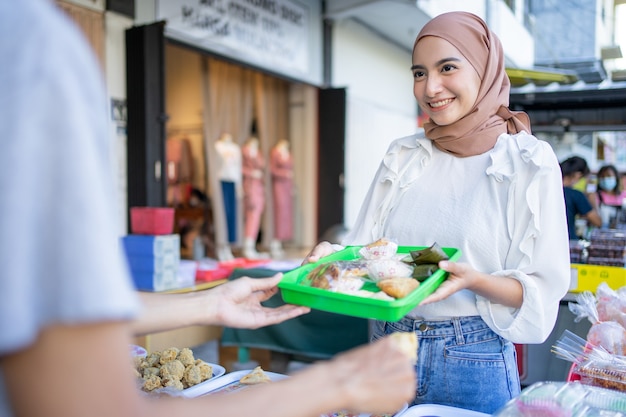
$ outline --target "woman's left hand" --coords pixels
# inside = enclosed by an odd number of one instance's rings
[[[438,265],[440,269],[448,272],[449,274],[447,278],[434,293],[425,298],[419,305],[430,304],[447,298],[461,290],[468,289],[494,303],[501,304],[509,307],[520,308],[523,302],[523,288],[521,282],[514,278],[509,276],[498,276],[484,273],[477,271],[470,265],[466,263],[458,263],[450,261],[440,261]]]
[[[440,261],[438,265],[440,269],[448,272],[449,274],[446,280],[440,285],[436,291],[424,299],[419,305],[424,305],[440,301],[463,289],[471,289],[472,286],[478,274],[469,264],[463,263],[459,263],[448,261]]]

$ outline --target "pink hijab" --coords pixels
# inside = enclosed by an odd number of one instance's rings
[[[513,112],[508,109],[509,102],[510,82],[505,70],[503,49],[498,38],[477,15],[465,12],[448,12],[435,17],[422,28],[415,41],[414,50],[421,38],[428,36],[436,36],[449,42],[458,49],[474,68],[482,81],[474,107],[467,115],[451,125],[440,126],[430,120],[424,124],[425,134],[440,150],[462,157],[479,155],[493,148],[501,133],[517,133],[523,130],[530,133],[530,120],[525,112]]]

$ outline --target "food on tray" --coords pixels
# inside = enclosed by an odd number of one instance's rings
[[[421,282],[433,274],[439,269],[438,264],[440,260],[448,260],[449,258],[443,249],[435,242],[430,247],[423,249],[409,252],[409,255],[403,258],[403,261],[413,266],[413,272],[412,277]]]
[[[312,287],[320,288],[338,292],[354,292],[360,290],[364,283],[360,278],[367,274],[366,262],[359,260],[354,261],[339,261],[327,263],[320,265],[311,271],[307,276],[307,280]]]
[[[243,376],[239,381],[241,384],[248,385],[254,385],[269,382],[271,381],[269,376],[264,371],[261,366],[258,366],[249,373]]]
[[[413,266],[412,278],[416,279],[421,282],[428,278],[433,274],[439,269],[438,265],[434,264],[421,264]]]
[[[193,352],[188,348],[180,349],[173,347],[160,351],[155,351],[145,357],[135,357],[134,361],[136,374],[140,380],[142,391],[151,392],[160,388],[171,387],[177,390],[182,390],[205,381],[211,378],[213,374],[213,367],[207,363],[199,359],[194,358]]]
[[[378,260],[371,260],[367,262],[368,276],[371,280],[376,281],[389,278],[404,277],[411,277],[413,273],[413,268],[404,262],[393,259],[380,259]]]
[[[417,362],[417,354],[418,346],[417,337],[414,332],[396,332],[388,336],[393,339],[399,349],[410,358],[413,362]]]
[[[364,246],[359,249],[360,258],[349,260],[339,260],[320,264],[308,273],[300,283],[335,292],[357,295],[362,297],[388,299],[383,296],[375,296],[381,292],[395,299],[404,297],[418,287],[419,283],[431,276],[439,269],[437,263],[441,260],[450,259],[445,251],[435,242],[432,246],[419,250],[410,251],[406,256],[401,257],[397,256],[397,244],[386,238],[382,238],[372,243]],[[375,282],[379,291],[367,291],[363,290],[365,282]]]
[[[449,258],[443,249],[435,242],[430,247],[423,249],[415,251],[410,251],[410,255],[413,261],[413,263],[417,265],[422,264],[436,264],[440,261],[449,259]]]
[[[377,282],[377,286],[385,293],[395,298],[402,298],[408,295],[420,285],[419,281],[413,278],[407,277],[402,277],[400,278],[391,278],[382,280]]]
[[[360,249],[359,254],[365,259],[371,260],[374,259],[390,259],[396,254],[398,246],[395,242],[383,237],[383,238],[364,246]]]

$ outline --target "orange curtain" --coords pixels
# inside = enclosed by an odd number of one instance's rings
[[[91,46],[101,65],[101,68],[104,69],[105,61],[104,23],[104,16],[102,12],[95,11],[78,5],[66,2],[61,0],[57,0],[56,3],[77,25],[83,33]]]
[[[280,139],[287,139],[288,127],[288,99],[289,83],[262,73],[210,57],[205,57],[202,62],[204,111],[203,112],[204,136],[207,166],[207,191],[212,197],[215,226],[216,244],[226,245],[228,241],[224,208],[221,194],[217,177],[212,167],[216,166],[217,157],[214,147],[215,143],[222,133],[228,132],[241,147],[249,137],[253,120],[256,120],[257,132],[261,150],[268,161],[270,147]],[[265,232],[273,230],[271,216],[265,215],[271,212],[271,198],[267,194],[266,199],[267,204],[263,223]],[[238,209],[238,242],[241,242],[243,227],[243,211]],[[269,184],[270,178],[266,171],[266,183]],[[272,238],[264,233],[267,242]],[[272,189],[266,186],[266,192]]]

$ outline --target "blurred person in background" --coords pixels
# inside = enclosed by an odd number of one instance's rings
[[[603,222],[598,212],[592,205],[588,196],[584,193],[574,187],[580,180],[588,176],[590,172],[588,165],[585,159],[579,156],[572,156],[561,162],[560,165],[562,174],[563,188],[566,208],[569,240],[576,240],[584,237],[586,228],[579,229],[576,224],[576,219],[581,219],[585,220],[587,226],[601,227]]]
[[[614,165],[604,165],[598,170],[597,177],[597,191],[591,195],[592,197],[591,201],[601,218],[603,228],[616,228],[621,219],[623,205],[626,198],[626,192],[622,187],[622,183],[620,175],[617,169]]]
[[[141,301],[134,289],[116,232],[117,226],[114,179],[106,93],[96,60],[76,27],[56,7],[52,0],[21,0],[16,2],[0,1],[0,81],[0,124],[4,130],[0,142],[0,263],[4,269],[0,278],[0,416],[93,417],[126,417],[187,415],[280,417],[313,416],[340,409],[379,413],[399,410],[415,391],[413,360],[390,338],[345,352],[329,360],[316,363],[283,380],[226,395],[212,395],[191,399],[149,396],[141,392],[132,368],[129,347],[132,342],[133,320],[144,320]],[[214,321],[253,327],[306,313],[307,308],[291,307],[270,312],[259,307],[259,303],[275,292],[279,276],[255,283],[252,279],[218,289],[228,301],[217,311],[206,311],[217,316]],[[226,320],[220,315],[230,312],[237,315]],[[162,326],[186,325],[183,321]],[[150,330],[148,322],[142,331]]]

